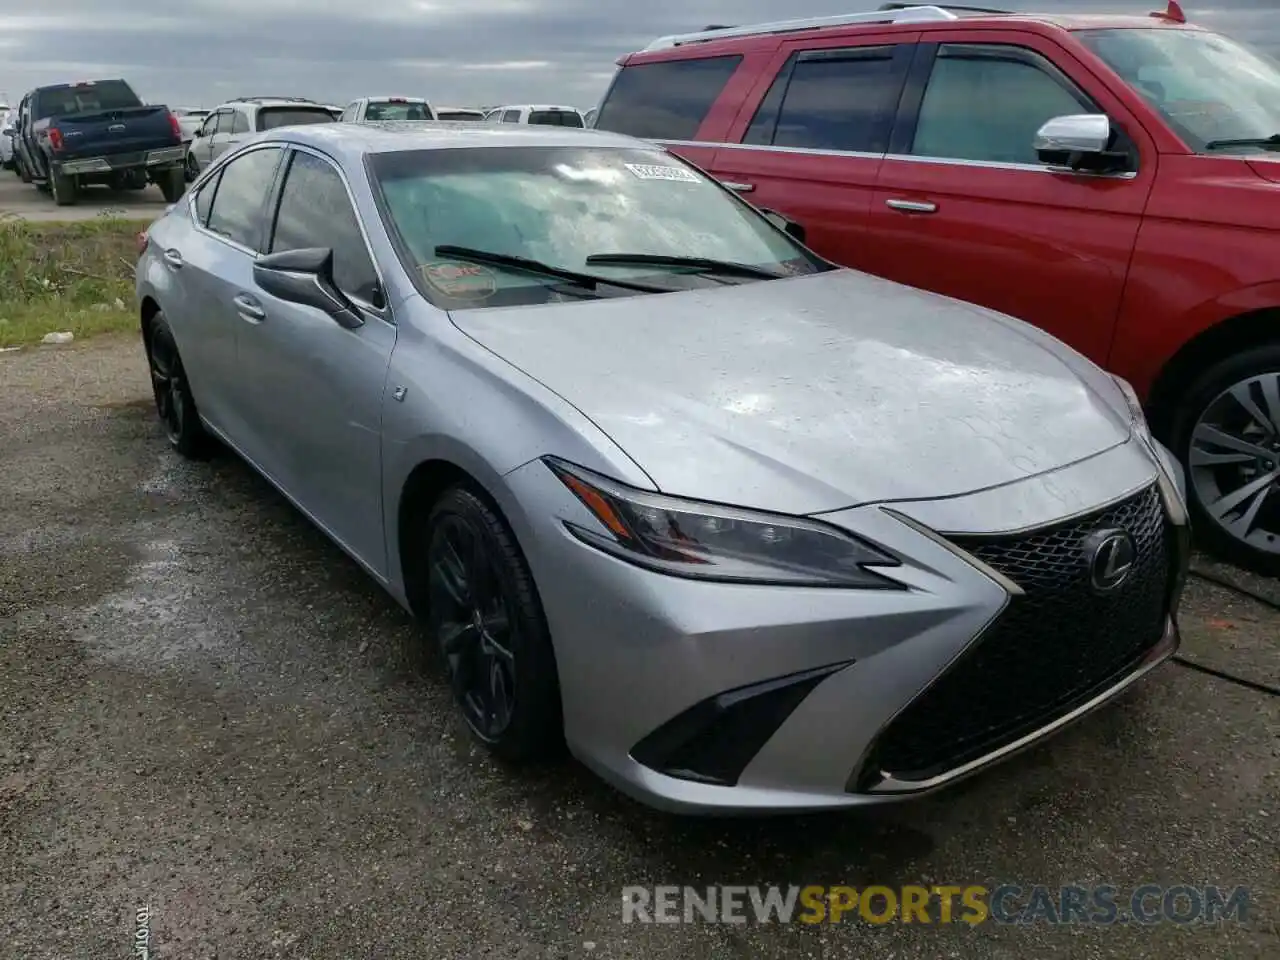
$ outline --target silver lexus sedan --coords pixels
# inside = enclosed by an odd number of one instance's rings
[[[527,761],[563,747],[626,794],[671,811],[728,813],[835,808],[917,796],[951,783],[1043,738],[1116,696],[1172,654],[1188,545],[1181,468],[1151,438],[1130,389],[1039,330],[987,310],[830,265],[797,241],[803,229],[759,210],[660,147],[603,132],[529,126],[329,124],[271,130],[217,161],[142,238],[136,290],[158,412],[174,449],[198,458],[215,437],[251,464],[425,624],[469,730],[501,758]]]

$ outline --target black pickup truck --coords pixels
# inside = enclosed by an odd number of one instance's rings
[[[179,200],[184,190],[185,138],[177,117],[164,105],[145,105],[125,80],[113,79],[38,87],[25,96],[19,109],[16,145],[25,179],[50,192],[58,205],[75,204],[82,186],[102,183],[116,189],[142,189],[155,182],[168,202]]]

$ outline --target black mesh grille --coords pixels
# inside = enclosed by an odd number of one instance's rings
[[[882,770],[906,781],[926,780],[984,755],[1056,719],[1097,694],[1135,666],[1163,635],[1175,568],[1175,550],[1157,488],[1152,487],[1096,514],[1014,537],[992,538],[953,537],[952,541],[1021,587],[1026,595],[1012,597],[1005,610],[938,680],[911,703],[881,734],[862,770],[872,781]],[[1082,542],[1093,532],[1111,528],[1128,531],[1138,549],[1131,574],[1114,592],[1099,595],[1091,585],[1090,563]]]

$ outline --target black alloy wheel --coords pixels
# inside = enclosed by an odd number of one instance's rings
[[[157,413],[171,446],[182,455],[194,459],[201,458],[207,451],[209,439],[200,421],[176,344],[163,315],[158,315],[151,321],[150,335],[146,338],[148,363]]]
[[[455,702],[471,732],[496,755],[509,760],[527,760],[553,753],[563,743],[558,684],[547,629],[528,568],[506,524],[485,501],[465,487],[454,487],[438,500],[428,521],[425,566],[428,634],[436,643],[445,662]]]

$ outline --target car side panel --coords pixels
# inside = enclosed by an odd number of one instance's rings
[[[1189,339],[1227,318],[1256,311],[1280,309],[1280,239],[1276,232],[1275,211],[1280,204],[1280,184],[1263,179],[1242,158],[1225,156],[1165,155],[1138,236],[1108,365],[1144,396],[1163,366]]]
[[[1036,324],[1100,363],[1106,363],[1137,232],[1159,162],[1157,150],[1143,127],[1107,89],[1054,41],[1014,31],[958,30],[926,31],[923,39],[941,44],[1011,45],[1041,56],[1108,113],[1136,144],[1141,158],[1136,177],[1100,177],[1055,173],[1037,165],[989,163],[889,153],[882,166],[869,216],[866,255],[857,265],[893,280],[979,304]],[[931,205],[933,212],[917,213],[901,210],[902,203]]]

